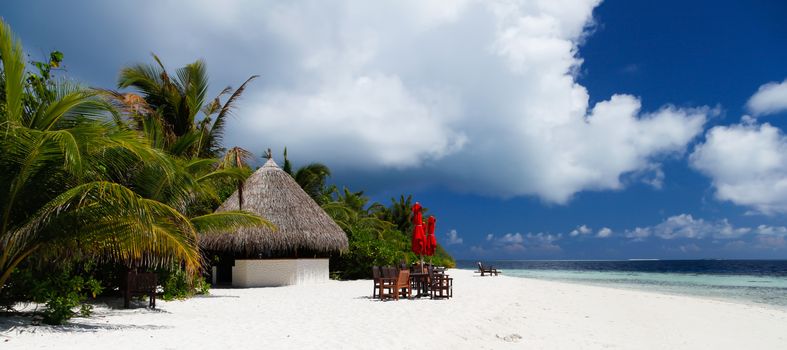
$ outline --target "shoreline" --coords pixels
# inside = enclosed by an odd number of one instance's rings
[[[756,306],[783,311],[787,311],[787,305],[773,303],[761,302],[747,298],[731,296],[703,294],[684,291],[679,291],[655,288],[651,289],[646,288],[647,284],[641,284],[624,282],[618,283],[595,282],[584,280],[576,280],[553,278],[542,278],[530,276],[523,276],[507,274],[506,277],[513,278],[549,282],[580,285],[584,286],[606,288],[629,291],[634,291],[672,296],[685,297],[689,297],[706,300],[711,300],[734,303],[743,305]],[[590,272],[592,271],[571,271],[576,273]],[[471,269],[458,268],[459,270],[472,271]],[[707,274],[713,276],[732,276],[730,275],[719,275]],[[733,275],[736,276],[755,276],[753,275]],[[639,272],[646,274],[650,272]]]
[[[454,279],[454,298],[447,300],[420,299],[382,302],[370,300],[372,285],[370,280],[334,281],[318,285],[247,289],[211,289],[211,295],[182,301],[160,302],[158,310],[97,307],[92,318],[76,318],[67,326],[31,326],[0,317],[0,342],[4,349],[169,348],[216,349],[230,346],[288,348],[358,348],[383,347],[453,349],[577,349],[619,347],[629,349],[692,349],[703,348],[732,349],[745,348],[774,349],[787,347],[787,311],[761,306],[688,296],[508,276],[480,277],[469,270],[453,269],[448,271]]]

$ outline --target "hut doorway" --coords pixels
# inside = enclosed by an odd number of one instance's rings
[[[212,264],[211,274],[215,274],[215,276],[212,275],[210,281],[216,286],[232,286],[232,269],[235,264],[235,258],[230,254],[216,254],[212,260]]]

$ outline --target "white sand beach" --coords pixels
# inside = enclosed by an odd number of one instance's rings
[[[214,289],[209,296],[180,301],[158,303],[158,311],[141,308],[126,310],[97,306],[93,318],[74,318],[69,326],[29,326],[29,319],[0,317],[0,349],[277,349],[294,348],[317,349],[425,349],[772,349],[787,349],[787,310],[698,298],[508,277],[480,277],[467,270],[449,270],[454,279],[454,298],[447,300],[406,300],[382,302],[369,299],[371,281],[333,281],[321,285],[247,289]]]

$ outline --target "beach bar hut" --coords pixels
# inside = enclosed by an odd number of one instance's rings
[[[244,183],[239,194],[238,189],[218,208],[217,212],[242,209],[259,215],[276,225],[275,229],[267,227],[243,228],[233,232],[202,235],[199,243],[209,256],[221,255],[225,267],[217,272],[228,271],[228,260],[232,261],[231,284],[237,287],[263,287],[326,282],[329,278],[329,255],[342,253],[348,249],[348,240],[346,234],[312,198],[270,158],[265,164],[251,175]]]

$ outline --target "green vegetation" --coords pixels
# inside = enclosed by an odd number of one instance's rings
[[[167,300],[185,299],[195,295],[199,295],[208,294],[210,286],[203,276],[186,274],[183,270],[174,267],[163,271],[158,275],[163,276],[162,282],[163,292],[162,299]]]
[[[46,305],[42,313],[44,323],[51,324],[62,324],[69,319],[77,315],[84,317],[91,315],[92,305],[83,303],[89,298],[96,296],[104,290],[99,280],[93,277],[94,267],[91,263],[83,264],[70,263],[56,268],[48,264],[38,267],[33,266],[23,269],[17,269],[14,273],[13,278],[3,291],[5,297],[3,301],[30,301]],[[12,305],[1,305],[9,309]],[[73,311],[78,308],[78,312]]]
[[[369,198],[363,195],[363,191],[354,192],[345,187],[341,192],[336,185],[326,186],[327,179],[331,174],[329,168],[323,164],[313,163],[293,171],[285,149],[283,169],[292,175],[296,181],[334,220],[347,234],[349,242],[349,251],[342,255],[333,257],[330,262],[333,277],[343,279],[370,278],[372,266],[397,265],[401,262],[412,263],[421,259],[411,251],[412,217],[411,209],[414,203],[411,196],[402,196],[398,199],[391,199],[391,203],[388,207],[380,203],[369,203]],[[455,260],[438,244],[434,257],[425,257],[425,261],[441,266],[455,267]]]
[[[28,71],[21,45],[4,22],[0,21],[0,178],[0,301],[7,306],[22,301],[35,301],[47,304],[46,322],[60,323],[74,314],[69,311],[82,300],[85,290],[96,291],[90,278],[84,278],[65,267],[72,263],[95,263],[102,270],[117,262],[128,268],[164,268],[172,266],[190,276],[198,276],[203,266],[198,244],[198,233],[268,224],[261,217],[245,212],[212,213],[211,202],[218,203],[220,187],[228,181],[237,181],[249,173],[247,169],[219,167],[219,159],[203,157],[218,151],[223,120],[231,108],[231,101],[222,105],[217,98],[207,104],[219,112],[206,111],[206,115],[219,114],[214,122],[197,121],[201,138],[192,137],[187,126],[185,135],[170,134],[168,121],[176,119],[166,104],[187,101],[190,109],[201,100],[192,98],[205,86],[197,75],[205,70],[191,69],[195,73],[177,82],[175,91],[184,92],[184,100],[171,98],[152,107],[144,98],[134,95],[89,89],[51,74],[60,64],[63,57],[59,52],[52,53],[48,62],[32,62],[37,71]],[[50,265],[50,278],[37,286],[13,281],[43,265]],[[47,291],[43,295],[23,288]],[[240,88],[229,99],[238,98]],[[174,92],[166,89],[168,98]]]
[[[167,300],[207,293],[209,287],[201,275],[205,265],[198,244],[198,235],[229,231],[242,227],[270,225],[264,218],[244,211],[213,213],[220,203],[239,187],[252,171],[248,164],[252,153],[237,147],[225,149],[222,141],[224,127],[244,89],[257,77],[252,75],[236,89],[225,88],[215,98],[209,98],[206,64],[201,59],[170,73],[154,54],[152,64],[139,64],[121,69],[117,87],[125,91],[87,88],[57,75],[65,56],[56,50],[44,61],[25,62],[21,44],[4,22],[0,20],[0,239],[0,306],[10,310],[19,302],[34,302],[46,305],[42,313],[45,323],[59,324],[78,314],[88,316],[91,308],[85,301],[98,295],[116,293],[123,275],[130,269],[157,271]],[[331,169],[321,164],[311,164],[293,171],[285,152],[284,168],[304,190],[334,218],[350,238],[350,251],[331,260],[332,271],[340,278],[368,277],[371,265],[390,265],[419,259],[410,252],[410,197],[393,200],[390,206],[372,203],[361,193],[326,185]],[[450,267],[455,263],[439,246],[433,263]]]

